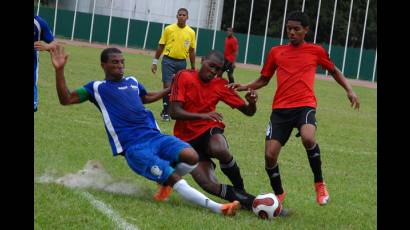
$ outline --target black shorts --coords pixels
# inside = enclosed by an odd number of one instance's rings
[[[215,134],[222,134],[222,137],[223,135],[226,141],[227,141],[224,135],[223,134],[224,130],[218,127],[214,127],[209,129],[205,132],[196,138],[187,142],[195,149],[199,156],[199,161],[210,161],[213,165],[214,169],[215,168],[215,164],[211,159],[211,158],[208,153],[209,149],[208,145],[209,143],[210,137]]]
[[[300,131],[301,126],[305,124],[311,124],[317,127],[315,115],[316,113],[316,109],[311,107],[297,107],[299,108],[281,109],[273,109],[271,114],[269,123],[266,132],[266,140],[270,140],[273,139],[277,140],[284,146],[288,140],[294,127]],[[300,136],[299,133],[295,136]]]
[[[227,73],[232,75],[234,70],[233,65],[233,63],[232,63],[226,59],[224,61],[224,66],[223,64],[222,70],[223,72],[227,72]]]

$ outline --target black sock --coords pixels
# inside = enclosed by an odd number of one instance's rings
[[[163,113],[165,114],[169,114],[168,110],[169,100],[169,96],[167,95],[163,97]]]
[[[321,168],[321,164],[320,151],[319,144],[318,146],[317,142],[314,148],[310,150],[306,150],[310,166],[312,171],[314,175],[314,182],[322,182],[323,180]]]
[[[228,73],[228,79],[229,83],[234,83],[234,79],[233,75],[229,75]]]
[[[243,180],[240,173],[240,170],[234,158],[232,156],[232,160],[226,164],[220,163],[220,166],[222,171],[229,179],[235,188],[238,189],[244,190],[244,185]]]
[[[282,186],[281,179],[279,171],[279,167],[277,163],[273,168],[265,168],[269,178],[271,186],[273,190],[276,195],[282,194],[284,192]]]
[[[252,204],[255,198],[256,197],[250,194],[249,194],[242,190],[239,190],[230,185],[222,184],[221,185],[221,191],[219,195],[219,197],[220,197],[231,202],[235,200],[239,201],[240,202],[242,207],[249,210],[252,210]]]

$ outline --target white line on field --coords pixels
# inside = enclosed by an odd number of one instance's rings
[[[112,220],[118,225],[120,229],[129,230],[137,230],[139,229],[135,226],[126,222],[125,220],[121,218],[121,216],[113,210],[107,205],[103,202],[96,199],[94,196],[87,192],[80,192],[80,194],[84,197],[97,209],[107,216]]]

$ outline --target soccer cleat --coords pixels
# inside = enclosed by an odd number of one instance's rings
[[[154,195],[154,199],[158,201],[163,201],[168,200],[168,199],[172,192],[172,187],[170,186],[166,186],[160,185],[159,184],[157,193]]]
[[[284,192],[280,194],[276,194],[277,197],[280,202],[283,203],[283,201],[286,195],[286,194],[285,190]]]
[[[292,211],[291,210],[286,208],[282,208],[281,212],[279,213],[279,217],[287,217],[291,215],[292,213]]]
[[[223,204],[221,208],[221,213],[225,216],[234,216],[239,209],[240,209],[240,205],[239,201],[235,201],[237,200],[234,201],[230,203]]]
[[[327,190],[326,185],[324,182],[317,182],[316,184],[315,182],[316,199],[317,203],[321,205],[326,205],[328,203],[329,199],[329,195]]]

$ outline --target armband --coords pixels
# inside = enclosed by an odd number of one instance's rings
[[[158,61],[159,60],[155,58],[152,60],[152,64],[153,64],[157,65]]]
[[[78,88],[74,91],[77,93],[79,97],[80,103],[85,101],[88,100],[89,96],[89,94],[87,90],[83,87],[79,87],[81,88]]]

